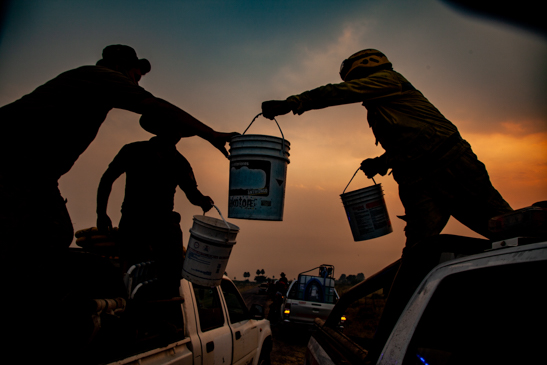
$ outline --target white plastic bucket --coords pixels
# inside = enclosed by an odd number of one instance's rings
[[[243,135],[235,136],[230,142],[230,165],[228,217],[240,219],[283,221],[284,203],[287,169],[289,158],[290,142],[282,138],[264,135]]]
[[[191,235],[189,239],[182,270],[182,277],[195,284],[206,286],[219,286],[223,276],[238,232],[239,232],[239,227],[226,221],[202,215],[195,215],[193,218],[193,226],[190,230]]]
[[[346,193],[340,194],[343,203],[354,240],[355,241],[363,241],[387,235],[393,231],[390,219],[388,213],[381,184],[375,184],[375,185]]]

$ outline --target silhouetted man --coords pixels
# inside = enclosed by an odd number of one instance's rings
[[[107,205],[112,186],[115,180],[125,173],[126,179],[125,196],[122,207],[122,215],[119,225],[119,231],[121,238],[121,256],[128,265],[151,260],[156,260],[160,282],[165,291],[160,294],[175,296],[181,278],[183,253],[182,234],[179,223],[180,215],[174,211],[174,197],[177,186],[183,190],[191,203],[202,208],[205,213],[213,207],[213,201],[198,190],[196,180],[189,162],[175,148],[181,137],[160,135],[145,141],[131,143],[124,146],[110,164],[101,179],[97,195],[97,227],[103,231],[113,226],[107,212]]]
[[[63,250],[69,246],[73,237],[73,229],[64,201],[58,189],[57,182],[60,177],[69,171],[79,156],[93,140],[110,110],[114,108],[125,109],[142,115],[141,126],[151,133],[176,133],[182,137],[197,136],[205,139],[227,156],[225,144],[234,134],[217,132],[174,105],[155,97],[137,84],[140,78],[151,70],[150,63],[145,59],[138,59],[132,47],[121,45],[110,45],[103,50],[103,58],[94,66],[83,66],[63,73],[16,101],[0,108],[0,211],[0,228],[3,248],[17,256],[22,252],[26,254],[34,252],[38,257],[53,250]]]
[[[310,110],[352,103],[361,102],[368,112],[367,118],[378,143],[386,150],[381,157],[364,160],[360,167],[370,179],[377,174],[385,175],[390,168],[399,186],[400,198],[405,208],[407,247],[425,238],[439,234],[452,216],[474,231],[488,238],[494,237],[488,229],[489,218],[512,211],[509,205],[492,185],[484,165],[479,161],[469,145],[460,135],[455,125],[448,120],[409,82],[400,74],[394,71],[391,64],[383,53],[373,49],[366,49],[352,55],[342,63],[340,73],[343,83],[330,84],[281,100],[263,102],[262,109],[265,117],[270,118],[291,112],[298,115]]]
[[[235,133],[220,133],[210,128],[181,109],[153,95],[138,85],[140,78],[152,69],[147,59],[138,59],[133,48],[123,45],[110,45],[103,50],[102,59],[95,65],[84,66],[64,72],[18,100],[0,108],[0,225],[0,245],[4,262],[1,266],[7,280],[4,290],[5,297],[16,298],[19,304],[13,307],[6,329],[12,342],[6,347],[23,346],[30,341],[41,347],[34,352],[43,358],[55,358],[57,363],[62,363],[59,357],[73,346],[48,331],[36,344],[34,328],[55,330],[66,340],[71,340],[70,318],[66,319],[62,327],[59,316],[66,316],[66,308],[76,305],[60,302],[71,298],[66,292],[87,289],[79,279],[81,274],[92,275],[90,271],[79,266],[74,257],[67,261],[69,246],[73,238],[73,227],[63,199],[58,188],[58,179],[70,170],[75,162],[93,140],[110,110],[116,108],[128,110],[142,115],[140,121],[142,127],[153,134],[175,134],[182,137],[198,136],[208,141],[228,157],[225,145]]]
[[[477,158],[470,146],[460,135],[455,125],[448,120],[409,82],[400,74],[395,71],[385,55],[378,50],[366,49],[352,55],[341,63],[340,75],[344,83],[330,84],[281,100],[266,101],[262,105],[263,116],[271,118],[291,112],[299,115],[310,110],[359,102],[367,109],[367,120],[377,140],[385,150],[384,154],[376,158],[363,160],[360,167],[369,179],[377,174],[385,175],[390,168],[399,186],[399,195],[405,209],[405,232],[407,239],[400,268],[389,295],[380,326],[375,338],[380,347],[372,349],[372,362],[378,356],[378,352],[404,307],[405,303],[428,269],[437,264],[440,254],[431,249],[422,252],[414,247],[429,238],[439,235],[452,216],[474,231],[493,240],[496,236],[487,229],[490,218],[513,211],[509,205],[492,185],[485,167]]]

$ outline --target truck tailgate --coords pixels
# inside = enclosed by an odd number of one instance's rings
[[[326,319],[332,310],[335,304],[331,304],[292,300],[288,300],[287,303],[291,303],[291,312],[290,317],[291,321],[304,322],[308,322],[313,323],[314,319],[317,318]]]

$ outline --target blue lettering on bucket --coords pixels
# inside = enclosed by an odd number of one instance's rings
[[[209,276],[211,276],[212,272],[210,271],[205,271],[196,269],[192,269],[192,271],[193,271]]]
[[[238,196],[240,197],[232,196],[229,199],[229,207],[234,207],[246,209],[255,209],[256,207],[256,203],[258,199],[250,197],[246,197]]]

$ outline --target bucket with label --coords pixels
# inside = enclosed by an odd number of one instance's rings
[[[354,240],[355,241],[363,241],[383,236],[392,232],[392,228],[387,209],[381,184],[375,184],[372,186],[346,193],[346,190],[349,185],[349,182],[344,192],[340,195],[343,203]],[[359,168],[350,181],[351,182],[359,170]]]
[[[242,219],[279,221],[283,220],[284,203],[287,169],[289,162],[289,155],[290,143],[285,139],[277,121],[274,119],[281,133],[282,137],[263,135],[245,135],[245,133],[260,114],[258,114],[247,128],[244,133],[231,139],[230,144],[230,159],[229,200],[228,217]]]
[[[201,215],[195,215],[193,218],[193,225],[190,231],[191,234],[189,239],[182,270],[182,277],[195,284],[206,286],[219,286],[223,276],[233,247],[236,243],[236,236],[239,231],[239,227],[226,221],[216,206],[214,206],[217,210],[222,219],[218,219]]]

